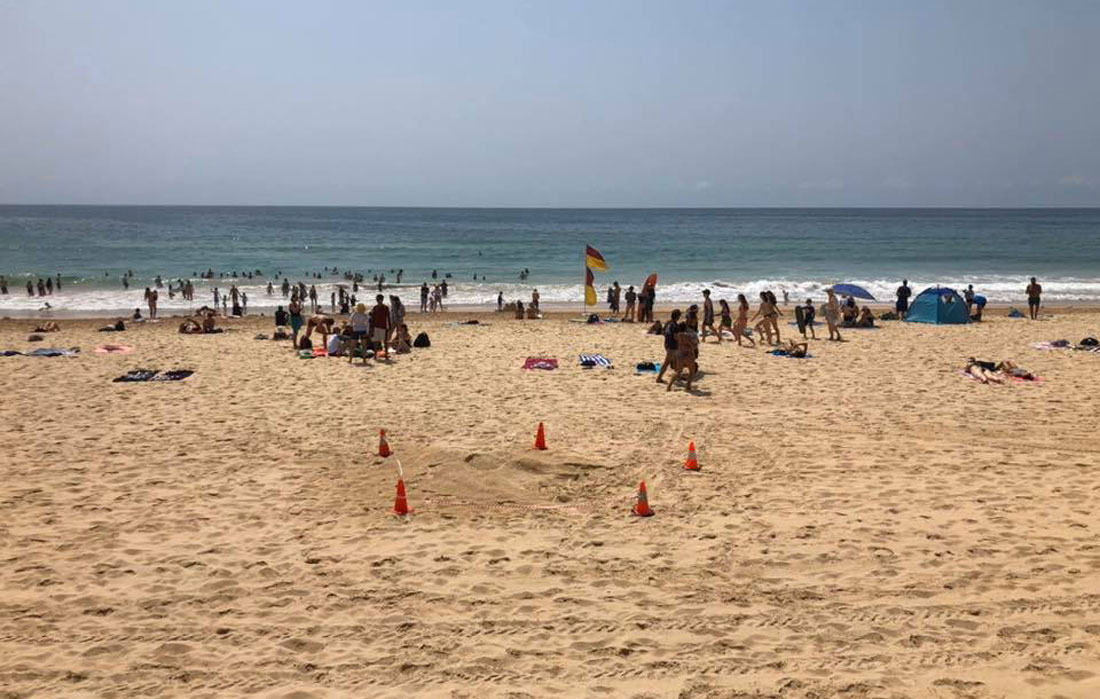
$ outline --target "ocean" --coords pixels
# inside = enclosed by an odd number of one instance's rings
[[[161,309],[170,313],[212,301],[212,288],[235,284],[249,295],[249,312],[271,309],[285,299],[265,295],[266,281],[287,278],[315,285],[326,301],[345,270],[362,272],[368,280],[381,271],[389,284],[403,268],[403,284],[396,291],[410,307],[418,304],[417,286],[435,271],[449,282],[448,304],[494,306],[499,291],[509,300],[528,298],[535,287],[546,304],[581,306],[585,244],[598,248],[611,267],[595,276],[601,302],[610,283],[639,286],[651,271],[659,274],[658,303],[698,301],[701,289],[711,287],[715,297],[733,299],[739,291],[751,296],[766,288],[789,291],[792,299],[823,299],[823,288],[835,282],[856,282],[887,303],[903,277],[916,290],[935,284],[965,288],[968,283],[994,303],[1021,303],[1028,276],[1038,276],[1048,303],[1100,303],[1100,209],[506,209],[262,207],[0,206],[0,273],[8,279],[9,293],[0,297],[0,314],[21,315],[38,311],[46,300],[56,313],[109,314],[141,306],[143,291],[160,274],[164,280],[191,279],[196,285],[196,305],[161,290]],[[25,281],[61,274],[62,290],[46,298],[26,296]],[[196,275],[210,268],[220,277],[206,281]],[[134,273],[127,291],[120,280],[128,269]]]

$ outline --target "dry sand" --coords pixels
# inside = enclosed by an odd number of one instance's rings
[[[487,327],[447,325],[463,315],[410,319],[413,331],[428,330],[434,345],[383,366],[350,366],[342,359],[298,360],[285,343],[253,340],[270,319],[233,322],[222,336],[179,336],[171,320],[113,335],[92,332],[98,321],[67,321],[41,345],[83,347],[80,358],[0,358],[3,415],[1,508],[0,695],[7,697],[351,697],[884,697],[1100,697],[1099,355],[1030,350],[1029,342],[1100,334],[1100,312],[1057,313],[1043,322],[1005,319],[996,311],[979,327],[888,325],[881,330],[847,332],[848,343],[812,342],[810,360],[776,358],[729,343],[703,345],[698,392],[666,391],[631,370],[636,361],[662,359],[661,341],[634,324],[591,326],[480,315]],[[955,373],[968,356],[1014,360],[1044,376],[1044,383],[982,386]],[[404,469],[414,516],[405,521],[392,517],[397,462],[376,457],[378,428],[386,428]],[[194,377],[180,383],[118,384],[109,380],[136,367],[195,369]],[[27,349],[28,319],[0,322],[0,348]],[[640,478],[647,479],[656,517],[641,520],[627,514]],[[576,367],[579,352],[603,352],[619,364],[611,371]],[[555,355],[563,365],[555,372],[524,372],[527,355]],[[132,343],[137,351],[124,357],[91,353],[102,342]],[[702,472],[681,469],[690,439],[698,444]],[[539,420],[546,422],[550,451],[530,449]]]

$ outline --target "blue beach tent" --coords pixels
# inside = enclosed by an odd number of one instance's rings
[[[965,301],[955,290],[945,287],[929,287],[920,293],[911,304],[905,320],[909,322],[918,322],[936,324],[962,324],[969,323],[970,319]]]

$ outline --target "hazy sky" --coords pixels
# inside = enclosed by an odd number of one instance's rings
[[[297,204],[487,206],[1100,206],[1100,1],[718,1],[369,2],[0,0],[0,203]]]

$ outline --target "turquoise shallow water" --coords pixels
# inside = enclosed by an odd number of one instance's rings
[[[102,207],[0,206],[0,273],[8,277],[10,294],[0,297],[0,312],[37,310],[42,300],[26,296],[25,280],[61,273],[64,290],[48,300],[55,309],[75,312],[116,311],[140,305],[142,291],[158,273],[166,279],[189,278],[207,268],[228,276],[210,283],[199,281],[198,300],[205,303],[212,285],[224,287],[249,269],[263,274],[237,284],[248,291],[253,308],[270,305],[262,286],[277,274],[319,285],[323,298],[340,279],[324,271],[322,281],[308,277],[326,267],[373,273],[404,268],[406,285],[429,280],[432,270],[451,275],[449,301],[462,304],[494,303],[498,290],[510,298],[527,298],[536,286],[545,302],[580,302],[584,244],[595,245],[610,262],[611,271],[597,275],[597,284],[639,284],[650,271],[660,273],[659,302],[696,299],[703,286],[715,287],[719,297],[769,288],[789,290],[793,297],[820,295],[823,286],[842,280],[860,283],[887,300],[902,276],[914,285],[971,283],[992,301],[1019,301],[1028,275],[1040,276],[1050,301],[1100,301],[1100,209],[987,210],[779,209],[690,210],[450,209],[262,207]],[[131,290],[123,290],[120,280],[126,269],[134,271]],[[162,306],[186,308],[184,301],[163,299]],[[524,283],[516,276],[524,267],[532,272]]]

